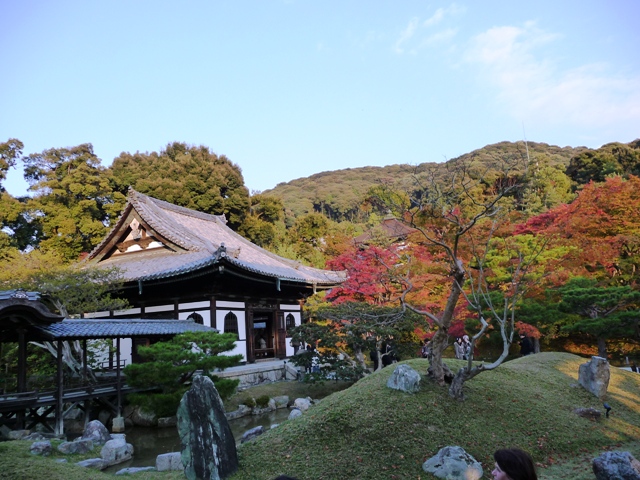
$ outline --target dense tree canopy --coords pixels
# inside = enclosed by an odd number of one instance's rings
[[[174,142],[158,153],[123,153],[115,159],[109,170],[115,190],[124,194],[130,186],[140,192],[171,203],[215,215],[225,214],[231,228],[237,229],[243,222],[249,211],[249,195],[240,168],[223,155],[218,156],[205,146],[190,146],[184,143]]]
[[[123,195],[112,190],[99,158],[95,155],[91,144],[83,144],[75,147],[45,150],[41,153],[29,155],[23,158],[25,165],[25,177],[30,184],[35,195],[27,204],[31,220],[41,225],[43,235],[38,247],[47,250],[54,250],[70,261],[78,259],[81,253],[90,251],[103,239],[108,227],[117,217],[124,205],[125,199]]]

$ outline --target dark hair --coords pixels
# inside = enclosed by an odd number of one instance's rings
[[[297,480],[296,478],[285,475],[279,475],[279,476],[273,479],[274,480]]]
[[[500,469],[504,472],[513,480],[537,480],[537,476],[534,464],[531,456],[526,451],[514,448],[512,449],[505,449],[497,450],[494,454],[494,458]]]

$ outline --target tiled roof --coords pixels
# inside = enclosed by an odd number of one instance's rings
[[[354,239],[356,243],[365,243],[375,237],[376,231],[388,239],[394,239],[406,237],[412,233],[417,232],[417,229],[409,227],[394,217],[392,216],[386,216],[380,224],[371,230],[360,235]]]
[[[97,264],[104,266],[116,266],[122,269],[125,280],[145,280],[165,278],[195,271],[210,265],[227,262],[249,272],[277,279],[324,287],[336,285],[344,281],[346,277],[345,272],[330,271],[304,266],[299,262],[281,257],[265,250],[249,241],[226,226],[224,216],[211,215],[171,204],[130,190],[128,199],[129,204],[147,224],[165,239],[183,248],[186,252],[178,252],[167,249],[156,249],[113,256]],[[90,258],[96,257],[106,243],[106,239],[91,253]],[[106,238],[111,238],[113,231]]]
[[[134,319],[119,320],[113,319],[102,319],[80,320],[65,319],[65,320],[45,326],[39,326],[35,328],[46,337],[53,339],[84,339],[117,338],[144,337],[175,335],[191,331],[218,331],[209,327],[198,324],[190,320],[156,320]]]

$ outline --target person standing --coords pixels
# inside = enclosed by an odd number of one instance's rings
[[[533,346],[531,340],[523,334],[520,334],[520,343],[519,341],[520,348],[520,352],[521,356],[526,356],[533,353]]]
[[[454,348],[455,358],[458,359],[463,359],[464,355],[464,345],[461,338],[457,337],[456,341],[454,343]]]
[[[467,361],[470,357],[471,353],[471,343],[468,335],[464,335],[463,338],[463,356],[462,358]]]

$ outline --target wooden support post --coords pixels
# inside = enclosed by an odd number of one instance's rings
[[[117,408],[116,417],[121,417],[121,373],[120,362],[121,358],[120,343],[120,338],[116,338],[116,357],[117,365],[116,369],[117,381]]]
[[[27,345],[25,333],[26,333],[24,329],[18,329],[18,369],[17,388],[17,392],[20,393],[27,391],[26,385],[27,373],[27,364],[26,360],[27,354]]]
[[[57,340],[57,362],[56,395],[55,422],[55,426],[54,433],[61,436],[64,432],[63,413],[64,381],[62,355],[62,340]]]
[[[83,363],[83,386],[87,385],[88,378],[87,371],[87,343],[86,339],[83,339],[82,342],[83,355],[82,359]]]

